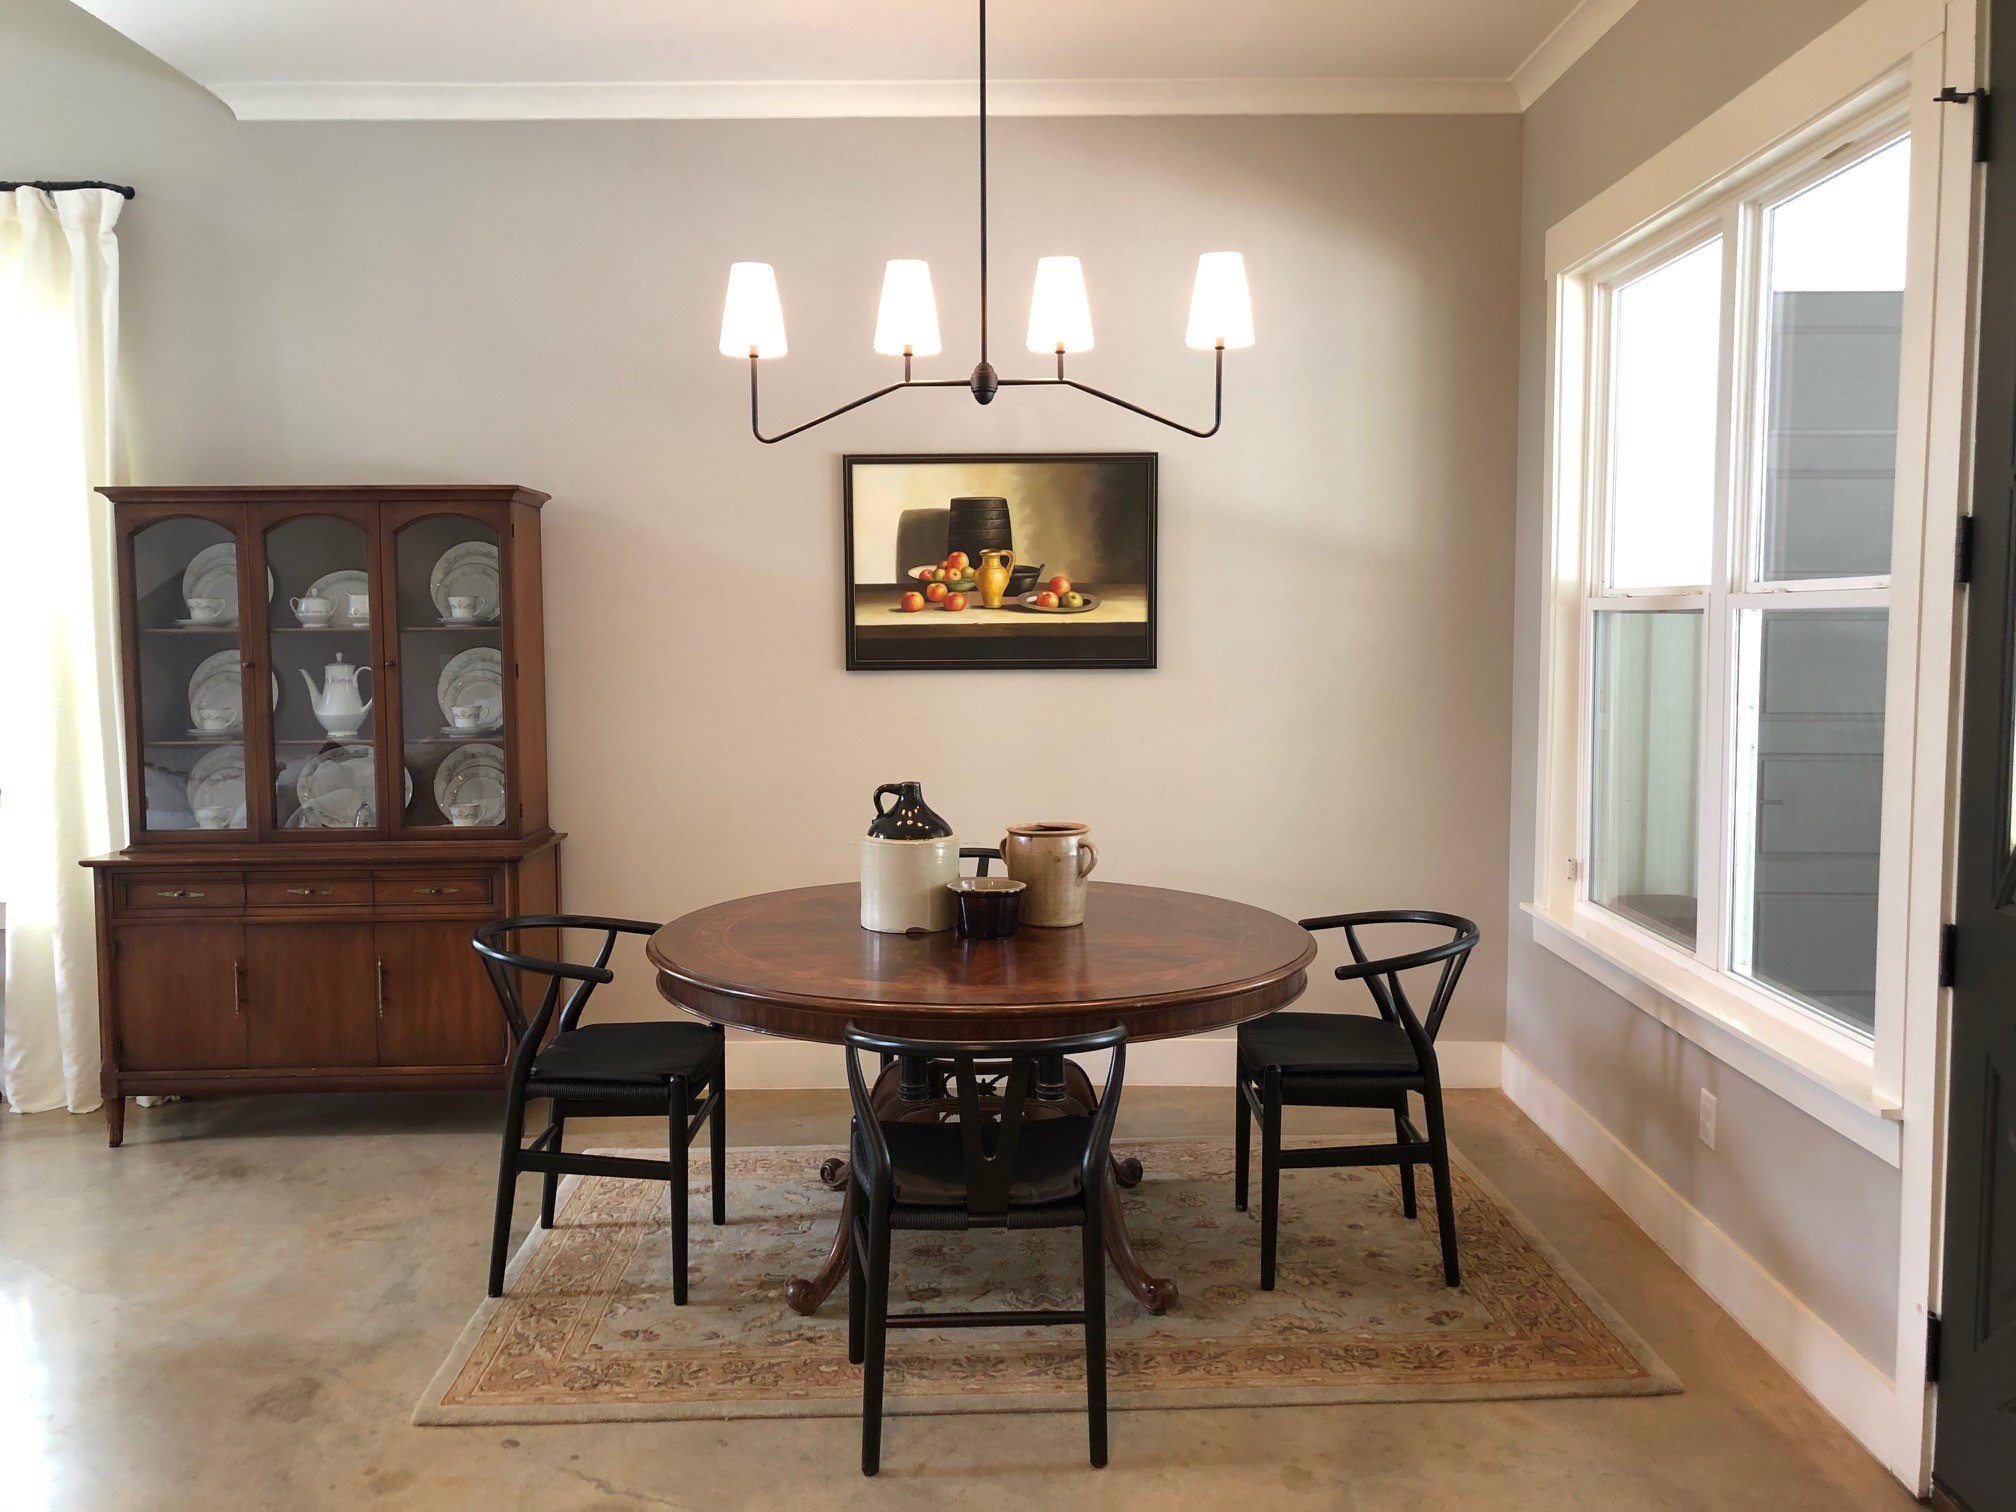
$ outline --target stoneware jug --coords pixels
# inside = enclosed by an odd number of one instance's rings
[[[907,782],[879,786],[874,796],[876,816],[860,846],[861,927],[879,933],[940,932],[954,927],[957,904],[947,885],[959,877],[959,840],[947,823],[924,803],[919,783]],[[895,801],[884,807],[884,799],[893,796]]]
[[[346,739],[356,736],[372,704],[360,696],[358,677],[370,675],[371,668],[348,665],[339,651],[332,663],[325,666],[323,685],[319,690],[305,668],[300,671],[308,689],[312,711],[329,736],[335,739]]]
[[[1038,822],[1011,825],[1000,846],[1009,877],[1027,884],[1020,905],[1020,924],[1044,927],[1068,927],[1083,924],[1087,881],[1097,863],[1097,851],[1088,838],[1088,825],[1072,822]]]

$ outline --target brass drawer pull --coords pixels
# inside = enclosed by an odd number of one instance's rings
[[[284,890],[291,895],[314,897],[330,896],[332,889],[324,888],[302,887],[290,887]]]
[[[156,891],[158,897],[174,899],[193,898],[200,898],[206,895],[201,890],[175,889]]]
[[[242,1016],[243,1004],[244,966],[242,960],[233,960],[234,1016]]]
[[[458,893],[462,890],[457,887],[436,886],[416,887],[415,892],[422,895],[436,896],[441,895],[453,895]]]
[[[385,1000],[384,965],[382,957],[376,960],[376,992],[378,1017],[382,1020],[385,1015]]]

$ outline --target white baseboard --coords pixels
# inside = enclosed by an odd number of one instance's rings
[[[831,1046],[763,1037],[730,1037],[727,1048],[730,1089],[812,1089],[845,1087],[842,1052]],[[1139,1044],[1129,1048],[1127,1082],[1133,1086],[1231,1087],[1235,1044],[1231,1037],[1192,1037]],[[1501,1085],[1502,1047],[1498,1042],[1454,1042],[1437,1046],[1444,1085],[1450,1088],[1496,1088]],[[1096,1057],[1087,1058],[1096,1082],[1104,1070]]]
[[[1503,1055],[1503,1087],[1508,1098],[1530,1118],[1812,1396],[1895,1473],[1891,1449],[1901,1408],[1894,1382],[1858,1352],[1797,1297],[1563,1091],[1507,1046]]]

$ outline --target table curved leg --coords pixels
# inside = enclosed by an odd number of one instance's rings
[[[849,1187],[844,1198],[837,1227],[827,1256],[811,1278],[792,1278],[785,1286],[785,1299],[792,1310],[803,1316],[812,1316],[847,1273],[851,1252],[853,1191]]]
[[[1102,1188],[1102,1210],[1105,1242],[1108,1254],[1121,1281],[1151,1315],[1161,1315],[1176,1303],[1179,1288],[1174,1280],[1151,1276],[1134,1251],[1118,1187],[1108,1182]]]

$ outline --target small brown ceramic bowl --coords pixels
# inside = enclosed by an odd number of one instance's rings
[[[1006,938],[1015,934],[1018,925],[1020,898],[1026,884],[1010,878],[990,876],[961,878],[947,885],[954,895],[957,912],[957,932],[963,940],[989,940]]]

